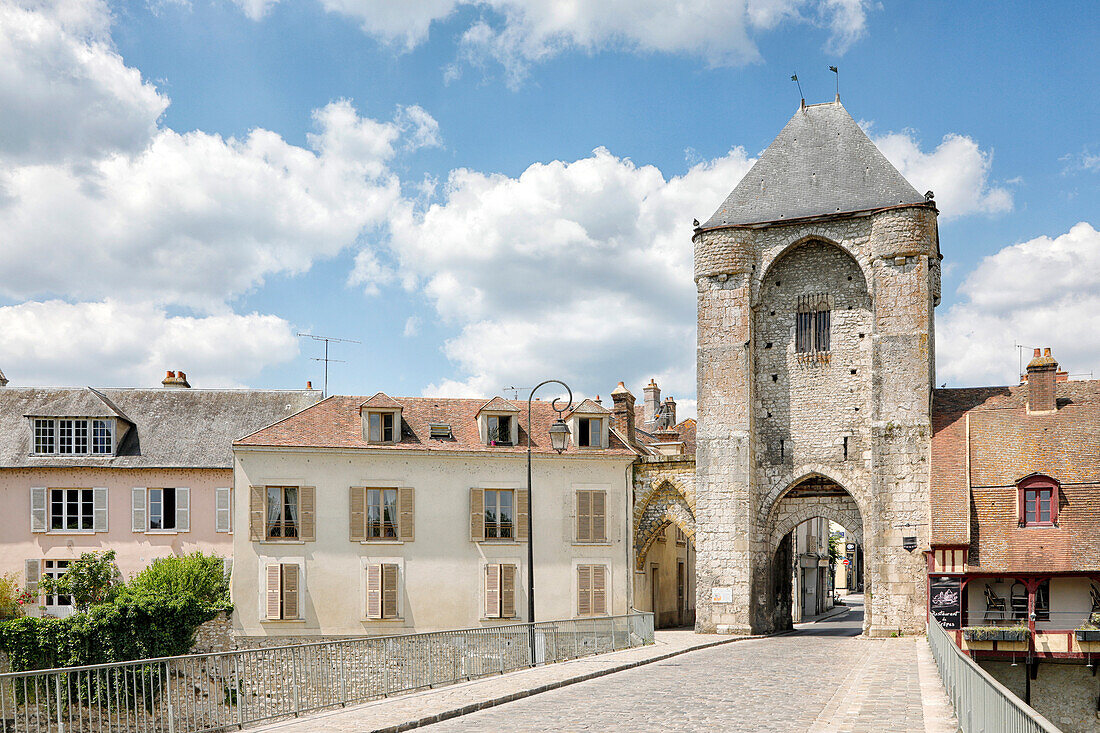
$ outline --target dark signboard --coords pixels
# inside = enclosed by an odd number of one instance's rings
[[[917,544],[917,538],[914,536],[905,536],[902,540],[902,545],[904,549],[910,552],[916,548]]]
[[[854,552],[856,549],[856,543],[852,542],[848,542],[850,543],[846,543],[846,550],[849,552]]]
[[[951,630],[958,630],[961,626],[962,586],[960,577],[946,576],[932,576],[931,581],[930,610],[932,615],[938,620],[944,629]]]

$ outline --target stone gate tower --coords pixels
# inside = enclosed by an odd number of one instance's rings
[[[923,552],[929,541],[930,396],[934,378],[934,307],[939,301],[940,273],[936,207],[930,195],[919,194],[884,157],[838,101],[801,107],[712,217],[694,232],[695,274],[698,293],[697,572],[697,629],[723,633],[763,632],[790,625],[791,554],[786,534],[809,517],[823,516],[841,524],[863,543],[867,608],[865,630],[874,635],[923,630],[926,591]]]

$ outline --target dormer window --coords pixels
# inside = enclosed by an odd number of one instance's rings
[[[489,415],[487,419],[488,427],[488,438],[490,445],[499,445],[508,446],[512,445],[512,417],[507,415]]]
[[[33,418],[33,451],[35,455],[93,455],[108,456],[114,453],[115,420],[110,419],[63,418]]]
[[[395,413],[391,412],[370,412],[368,416],[368,439],[371,442],[382,443],[390,443],[395,442]]]
[[[1059,493],[1059,487],[1058,482],[1051,478],[1043,475],[1032,475],[1018,482],[1018,512],[1019,526],[1023,527],[1046,526],[1053,526],[1057,524]]]
[[[598,447],[602,446],[603,424],[603,418],[580,418],[578,422],[577,445],[583,447]]]

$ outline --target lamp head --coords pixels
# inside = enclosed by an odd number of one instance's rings
[[[570,432],[564,421],[559,417],[552,425],[549,430],[552,448],[559,454],[566,448],[567,440]]]

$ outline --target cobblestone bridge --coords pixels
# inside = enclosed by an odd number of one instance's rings
[[[857,602],[849,613],[814,624],[803,624],[793,634],[729,643],[693,651],[562,687],[426,726],[433,733],[479,732],[492,730],[549,731],[856,731],[955,732],[952,715],[925,638],[867,639],[860,636],[863,609]],[[439,698],[458,695],[450,703],[461,702],[464,684],[270,727],[273,731],[354,731],[383,730],[440,713]],[[524,674],[532,677],[519,685],[530,688],[545,684],[541,675],[561,674],[570,662],[471,683],[478,686],[496,685],[502,694],[512,694]],[[591,657],[589,664],[604,664],[615,655],[604,655],[602,663]]]

